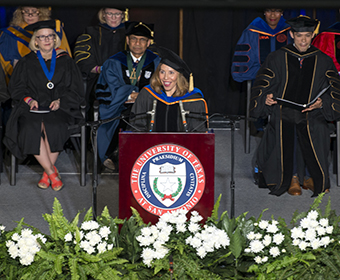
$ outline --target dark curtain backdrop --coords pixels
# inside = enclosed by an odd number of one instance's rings
[[[263,11],[251,9],[228,9],[224,8],[218,9],[189,8],[183,10],[184,23],[183,57],[194,73],[195,86],[202,90],[208,103],[210,113],[218,112],[223,114],[244,115],[246,100],[245,86],[232,80],[230,73],[231,61],[233,54],[234,48],[242,32],[257,15],[263,17]],[[142,21],[155,24],[155,40],[158,45],[164,46],[178,53],[179,47],[179,8],[130,8],[130,20],[137,21]],[[81,34],[86,26],[98,24],[97,13],[100,7],[82,8],[70,8],[52,7],[52,17],[57,18],[64,22],[64,26],[71,48],[73,48],[77,37]],[[335,9],[303,10],[285,10],[284,15],[286,19],[297,16],[302,12],[313,18],[314,14],[321,22],[320,32],[335,22],[340,20],[338,8]],[[7,26],[16,7],[3,7],[2,15],[6,14],[6,22],[1,21],[2,27]]]

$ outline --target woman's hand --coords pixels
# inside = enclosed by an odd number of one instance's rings
[[[30,106],[30,110],[32,110],[36,109],[37,111],[38,107],[38,102],[36,100],[32,99],[31,99],[29,103],[28,104],[29,108]]]
[[[303,110],[302,109],[302,113],[314,110],[314,109],[318,109],[322,107],[323,103],[322,104],[322,99],[320,98],[319,97],[315,103],[314,103],[309,107]]]
[[[273,94],[268,94],[266,98],[265,103],[266,105],[271,106],[275,104],[277,104],[277,100],[276,102],[273,98]]]
[[[51,111],[55,111],[59,109],[60,107],[60,99],[52,101],[49,107],[51,110]]]

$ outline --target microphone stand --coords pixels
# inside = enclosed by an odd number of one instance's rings
[[[235,122],[245,117],[244,116],[230,115],[228,115],[222,116],[229,121],[230,121],[231,125],[231,178],[230,183],[231,199],[231,203],[230,216],[232,219],[235,215],[235,183],[234,176],[235,156],[235,126],[236,128]]]

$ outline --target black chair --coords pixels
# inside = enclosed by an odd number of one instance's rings
[[[86,183],[86,129],[84,124],[80,128],[79,132],[78,132],[71,134],[70,138],[74,146],[79,153],[80,151],[80,185],[85,187]],[[14,186],[16,184],[17,162],[16,157],[12,154],[11,153],[10,174],[10,185]],[[85,119],[85,117],[86,105],[81,105],[80,108],[81,108],[81,112]],[[80,139],[80,145],[78,140],[78,144],[75,140]]]

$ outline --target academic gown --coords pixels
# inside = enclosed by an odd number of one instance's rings
[[[235,48],[235,52],[233,58],[231,71],[233,79],[238,82],[255,79],[257,71],[259,70],[269,53],[279,49],[284,46],[290,43],[291,39],[288,32],[289,32],[290,26],[286,24],[285,20],[282,16],[276,28],[272,29],[263,18],[258,17],[250,23],[250,24],[243,32]]]
[[[329,137],[329,131],[327,121],[332,121],[340,118],[340,81],[338,73],[331,59],[318,49],[312,46],[305,52],[301,54],[292,44],[270,54],[259,71],[252,90],[252,97],[250,103],[250,115],[257,118],[270,116],[270,120],[267,126],[256,153],[260,181],[258,186],[270,188],[270,194],[280,195],[287,191],[290,185],[293,174],[294,135],[297,134],[297,156],[301,150],[304,161],[314,181],[314,196],[330,188],[328,169]],[[277,104],[272,106],[265,105],[266,95],[272,93],[276,97],[282,98],[302,104],[308,103],[316,97],[320,91],[329,85],[331,87],[321,96],[323,107],[306,113]]]
[[[68,127],[77,124],[81,124],[83,117],[80,111],[80,105],[84,103],[84,93],[81,74],[77,66],[72,59],[67,53],[63,52],[59,54],[57,49],[57,54],[55,72],[51,80],[55,86],[51,90],[46,87],[48,80],[45,75],[35,52],[31,52],[20,60],[15,68],[8,87],[14,106],[6,127],[6,131],[4,143],[13,154],[18,158],[23,159],[28,154],[40,155],[41,128],[42,121],[44,124],[48,141],[52,152],[62,151],[64,144],[67,140],[72,132]],[[43,114],[29,112],[29,107],[24,100],[25,97],[30,97],[38,102],[39,107],[48,107],[53,100],[60,99],[60,109]],[[48,69],[50,69],[51,60],[47,60],[46,64]]]
[[[102,66],[107,59],[117,53],[125,49],[125,26],[123,22],[122,24],[115,28],[111,28],[106,24],[100,24],[96,26],[91,26],[86,28],[83,34],[79,36],[76,42],[74,53],[75,60],[82,73],[83,77],[86,77],[87,83],[86,96],[86,100],[93,99],[92,91],[94,95],[94,88],[99,76],[97,73],[91,73],[91,70],[96,66]]]
[[[132,91],[139,92],[142,88],[150,83],[150,79],[153,73],[156,69],[160,61],[160,57],[148,50],[146,50],[146,57],[141,71],[139,80],[136,85],[131,85],[130,79],[130,75],[127,64],[127,55],[131,55],[126,51],[120,52],[105,61],[96,86],[96,97],[100,104],[99,107],[99,111],[100,119],[102,120],[119,117],[122,111],[126,108],[125,103]],[[98,155],[103,163],[107,157],[105,154],[108,148],[119,122],[118,118],[117,120],[101,125],[98,130]]]
[[[184,110],[189,112],[186,118],[188,132],[200,132],[207,131],[207,117],[208,111],[206,102],[201,91],[195,87],[191,93],[187,92],[184,96],[178,97],[168,97],[163,90],[161,94],[155,92],[149,84],[141,90],[131,110],[131,117],[130,119],[131,129],[135,131],[144,131],[142,132],[150,131],[151,125],[151,114],[142,114],[152,110],[154,100],[157,101],[154,126],[153,132],[184,132],[185,130],[179,106],[179,101],[182,100]]]
[[[29,45],[33,32],[23,29],[29,25],[25,24],[19,26],[12,26],[0,30],[0,62],[5,74],[7,85],[11,76],[16,62],[23,57],[31,52]],[[67,38],[62,26],[64,25],[59,20],[55,20],[56,24],[55,31],[61,40],[61,44],[60,48],[68,52],[69,56],[71,53]]]
[[[337,22],[331,26],[326,30],[316,36],[312,43],[314,46],[318,48],[326,54],[331,57],[339,73],[340,71],[340,22]]]

